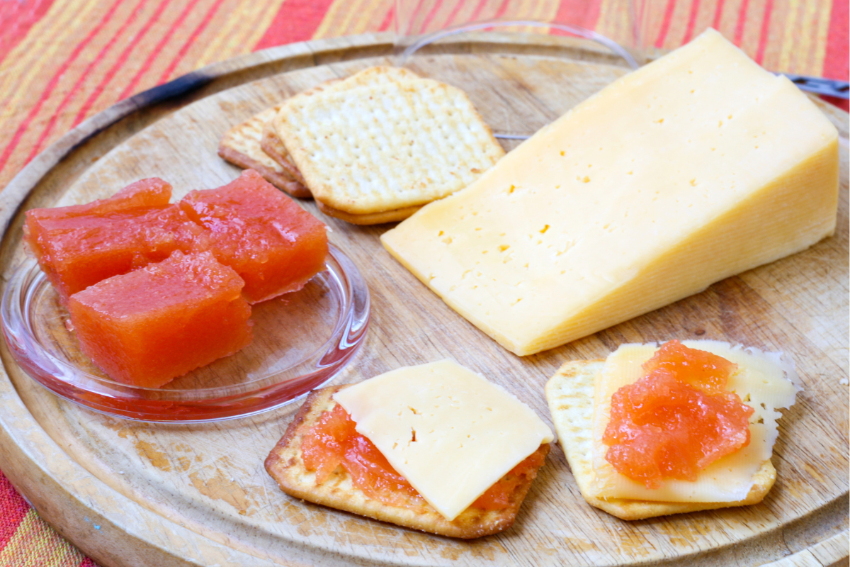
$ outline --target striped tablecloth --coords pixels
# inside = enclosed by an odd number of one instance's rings
[[[249,52],[291,42],[379,31],[394,31],[395,0],[123,0],[0,0],[0,189],[4,187],[20,169],[49,144],[88,117],[133,94],[163,83],[201,66]],[[676,48],[710,24],[769,70],[841,79],[848,79],[848,0],[652,0],[653,15],[647,28],[646,43],[661,48]],[[496,17],[568,22],[590,28],[623,42],[631,32],[622,0],[413,0],[402,9],[419,15],[413,20],[418,29],[432,30],[458,23]],[[0,472],[0,566],[92,566],[95,564],[46,525]],[[847,111],[846,100],[838,104]]]

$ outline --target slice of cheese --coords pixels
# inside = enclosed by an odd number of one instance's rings
[[[545,443],[553,441],[552,432],[533,411],[502,388],[452,361],[446,360],[419,366],[400,368],[337,392],[333,398],[349,413],[356,424],[356,430],[373,442],[394,468],[441,514],[451,521],[505,474]]]
[[[381,238],[391,254],[460,314],[515,354],[526,355],[558,346],[701,291],[713,282],[806,248],[833,232],[836,220],[839,168],[837,131],[815,105],[787,79],[766,72],[715,31],[709,30],[686,46],[622,78],[537,133],[461,192],[425,207]]]
[[[610,415],[611,396],[621,387],[634,383],[644,374],[641,365],[651,358],[657,350],[657,345],[623,345],[606,360],[601,379],[595,383],[593,422],[593,466],[594,476],[589,492],[593,497],[673,502],[733,502],[745,499],[753,484],[753,476],[765,461],[770,459],[773,446],[778,434],[776,420],[782,415],[776,410],[792,406],[799,389],[796,385],[797,379],[793,366],[778,353],[766,353],[714,341],[683,341],[684,346],[711,352],[737,364],[739,369],[729,378],[728,388],[755,410],[750,419],[751,440],[748,446],[717,461],[702,471],[695,482],[668,480],[658,489],[649,489],[617,472],[605,458],[608,447],[602,440]]]

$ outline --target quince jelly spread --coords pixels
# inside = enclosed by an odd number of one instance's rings
[[[650,488],[658,488],[664,479],[695,481],[699,472],[720,458],[747,446],[750,441],[749,419],[755,409],[743,403],[738,395],[726,389],[728,379],[737,369],[737,365],[715,354],[687,347],[675,340],[665,343],[642,367],[645,375],[637,381],[616,391],[611,400],[610,419],[602,440],[609,447],[605,459],[620,473]]]
[[[301,450],[305,467],[316,472],[316,483],[321,484],[340,466],[348,472],[354,485],[370,497],[388,505],[410,507],[424,506],[426,502],[406,479],[395,471],[385,457],[370,440],[356,431],[356,424],[342,406],[337,405],[332,409],[325,411],[302,441]],[[545,457],[545,453],[538,450],[522,461],[478,498],[470,507],[487,510],[500,510],[511,506],[510,497],[516,487],[529,475],[535,476]]]

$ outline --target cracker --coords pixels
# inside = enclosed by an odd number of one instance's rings
[[[592,464],[593,441],[592,432],[594,385],[596,379],[601,376],[605,360],[566,362],[546,384],[546,395],[557,434],[581,493],[589,504],[623,520],[637,520],[666,515],[729,507],[743,506],[759,503],[766,495],[776,480],[776,472],[770,460],[765,461],[754,477],[754,484],[745,500],[735,502],[701,503],[661,502],[619,499],[601,499],[589,495],[589,488],[594,476]]]
[[[280,105],[266,110],[235,126],[226,132],[221,140],[218,152],[219,156],[239,167],[256,170],[268,181],[280,189],[295,197],[305,198],[311,196],[309,190],[300,182],[287,173],[279,164],[262,150],[261,141],[264,127],[279,111]]]
[[[373,67],[344,80],[332,79],[294,96],[275,108],[274,113],[266,117],[260,138],[260,149],[278,165],[283,176],[304,186],[304,191],[310,192],[306,187],[306,183],[299,170],[292,161],[291,157],[282,140],[278,137],[271,120],[283,106],[293,101],[297,101],[302,97],[308,97],[320,92],[342,88],[354,85],[383,84],[390,81],[400,81],[418,78],[416,74],[405,69],[390,67]],[[377,224],[374,222],[355,222],[355,224]],[[400,220],[407,217],[400,217],[393,220]],[[390,222],[383,220],[379,222]]]
[[[381,224],[400,221],[409,217],[421,208],[421,206],[416,206],[377,213],[370,214],[354,215],[335,209],[326,205],[320,201],[317,201],[317,205],[320,211],[329,216],[337,218],[356,225],[370,225]]]
[[[319,84],[286,100],[280,108],[294,103],[298,103],[319,93],[341,91],[360,86],[377,85],[420,79],[417,74],[404,68],[383,66],[374,66],[361,71],[344,79],[332,79]]]
[[[270,120],[264,125],[261,137],[260,146],[263,152],[276,162],[281,169],[284,175],[306,187],[306,183],[301,173],[291,160],[291,157],[284,144],[278,137],[272,125],[272,121]]]
[[[282,104],[275,107],[275,111],[265,123],[261,133],[260,146],[263,151],[280,166],[284,175],[306,187],[306,183],[297,167],[292,162],[291,157],[283,142],[281,141],[273,127],[273,118],[285,104],[299,97],[308,96],[320,92],[341,81],[338,79],[332,79],[296,95],[289,99]]]
[[[266,471],[276,480],[283,491],[291,496],[318,504],[406,527],[440,535],[465,539],[475,538],[500,532],[511,526],[535,476],[526,476],[510,497],[511,506],[503,510],[491,511],[469,508],[450,522],[429,505],[412,502],[410,507],[390,506],[368,497],[354,486],[348,473],[340,467],[320,485],[316,485],[315,473],[306,469],[301,458],[301,440],[323,412],[336,406],[331,396],[346,385],[318,389],[309,396],[282,438],[271,452],[265,462]],[[546,455],[550,446],[546,444],[537,449]]]
[[[273,126],[317,200],[330,208],[352,215],[375,214],[418,206],[446,196],[469,185],[505,154],[465,93],[459,89],[428,79],[388,79],[364,85],[355,76],[322,92],[293,99],[284,106],[273,121]]]

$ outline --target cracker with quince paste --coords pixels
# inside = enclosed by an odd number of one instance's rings
[[[660,516],[729,507],[745,506],[761,502],[776,481],[776,471],[769,459],[764,462],[753,477],[754,483],[746,499],[737,502],[697,503],[644,501],[617,498],[603,499],[589,495],[589,487],[594,477],[592,461],[593,445],[593,405],[595,381],[600,378],[605,364],[604,360],[566,362],[546,384],[546,396],[560,442],[580,491],[589,504],[623,520],[637,520]]]
[[[277,482],[282,490],[289,495],[314,503],[414,529],[445,536],[466,539],[475,538],[500,532],[511,526],[537,472],[523,475],[523,480],[514,490],[510,497],[510,507],[500,510],[485,510],[469,507],[453,520],[449,521],[428,504],[411,500],[405,506],[392,506],[369,497],[353,484],[351,478],[343,468],[339,466],[322,484],[316,484],[315,473],[305,467],[301,454],[301,441],[322,414],[337,405],[332,396],[346,385],[318,389],[311,393],[281,439],[271,452],[265,462],[265,469]],[[549,444],[544,444],[537,450],[545,456],[549,450]]]

